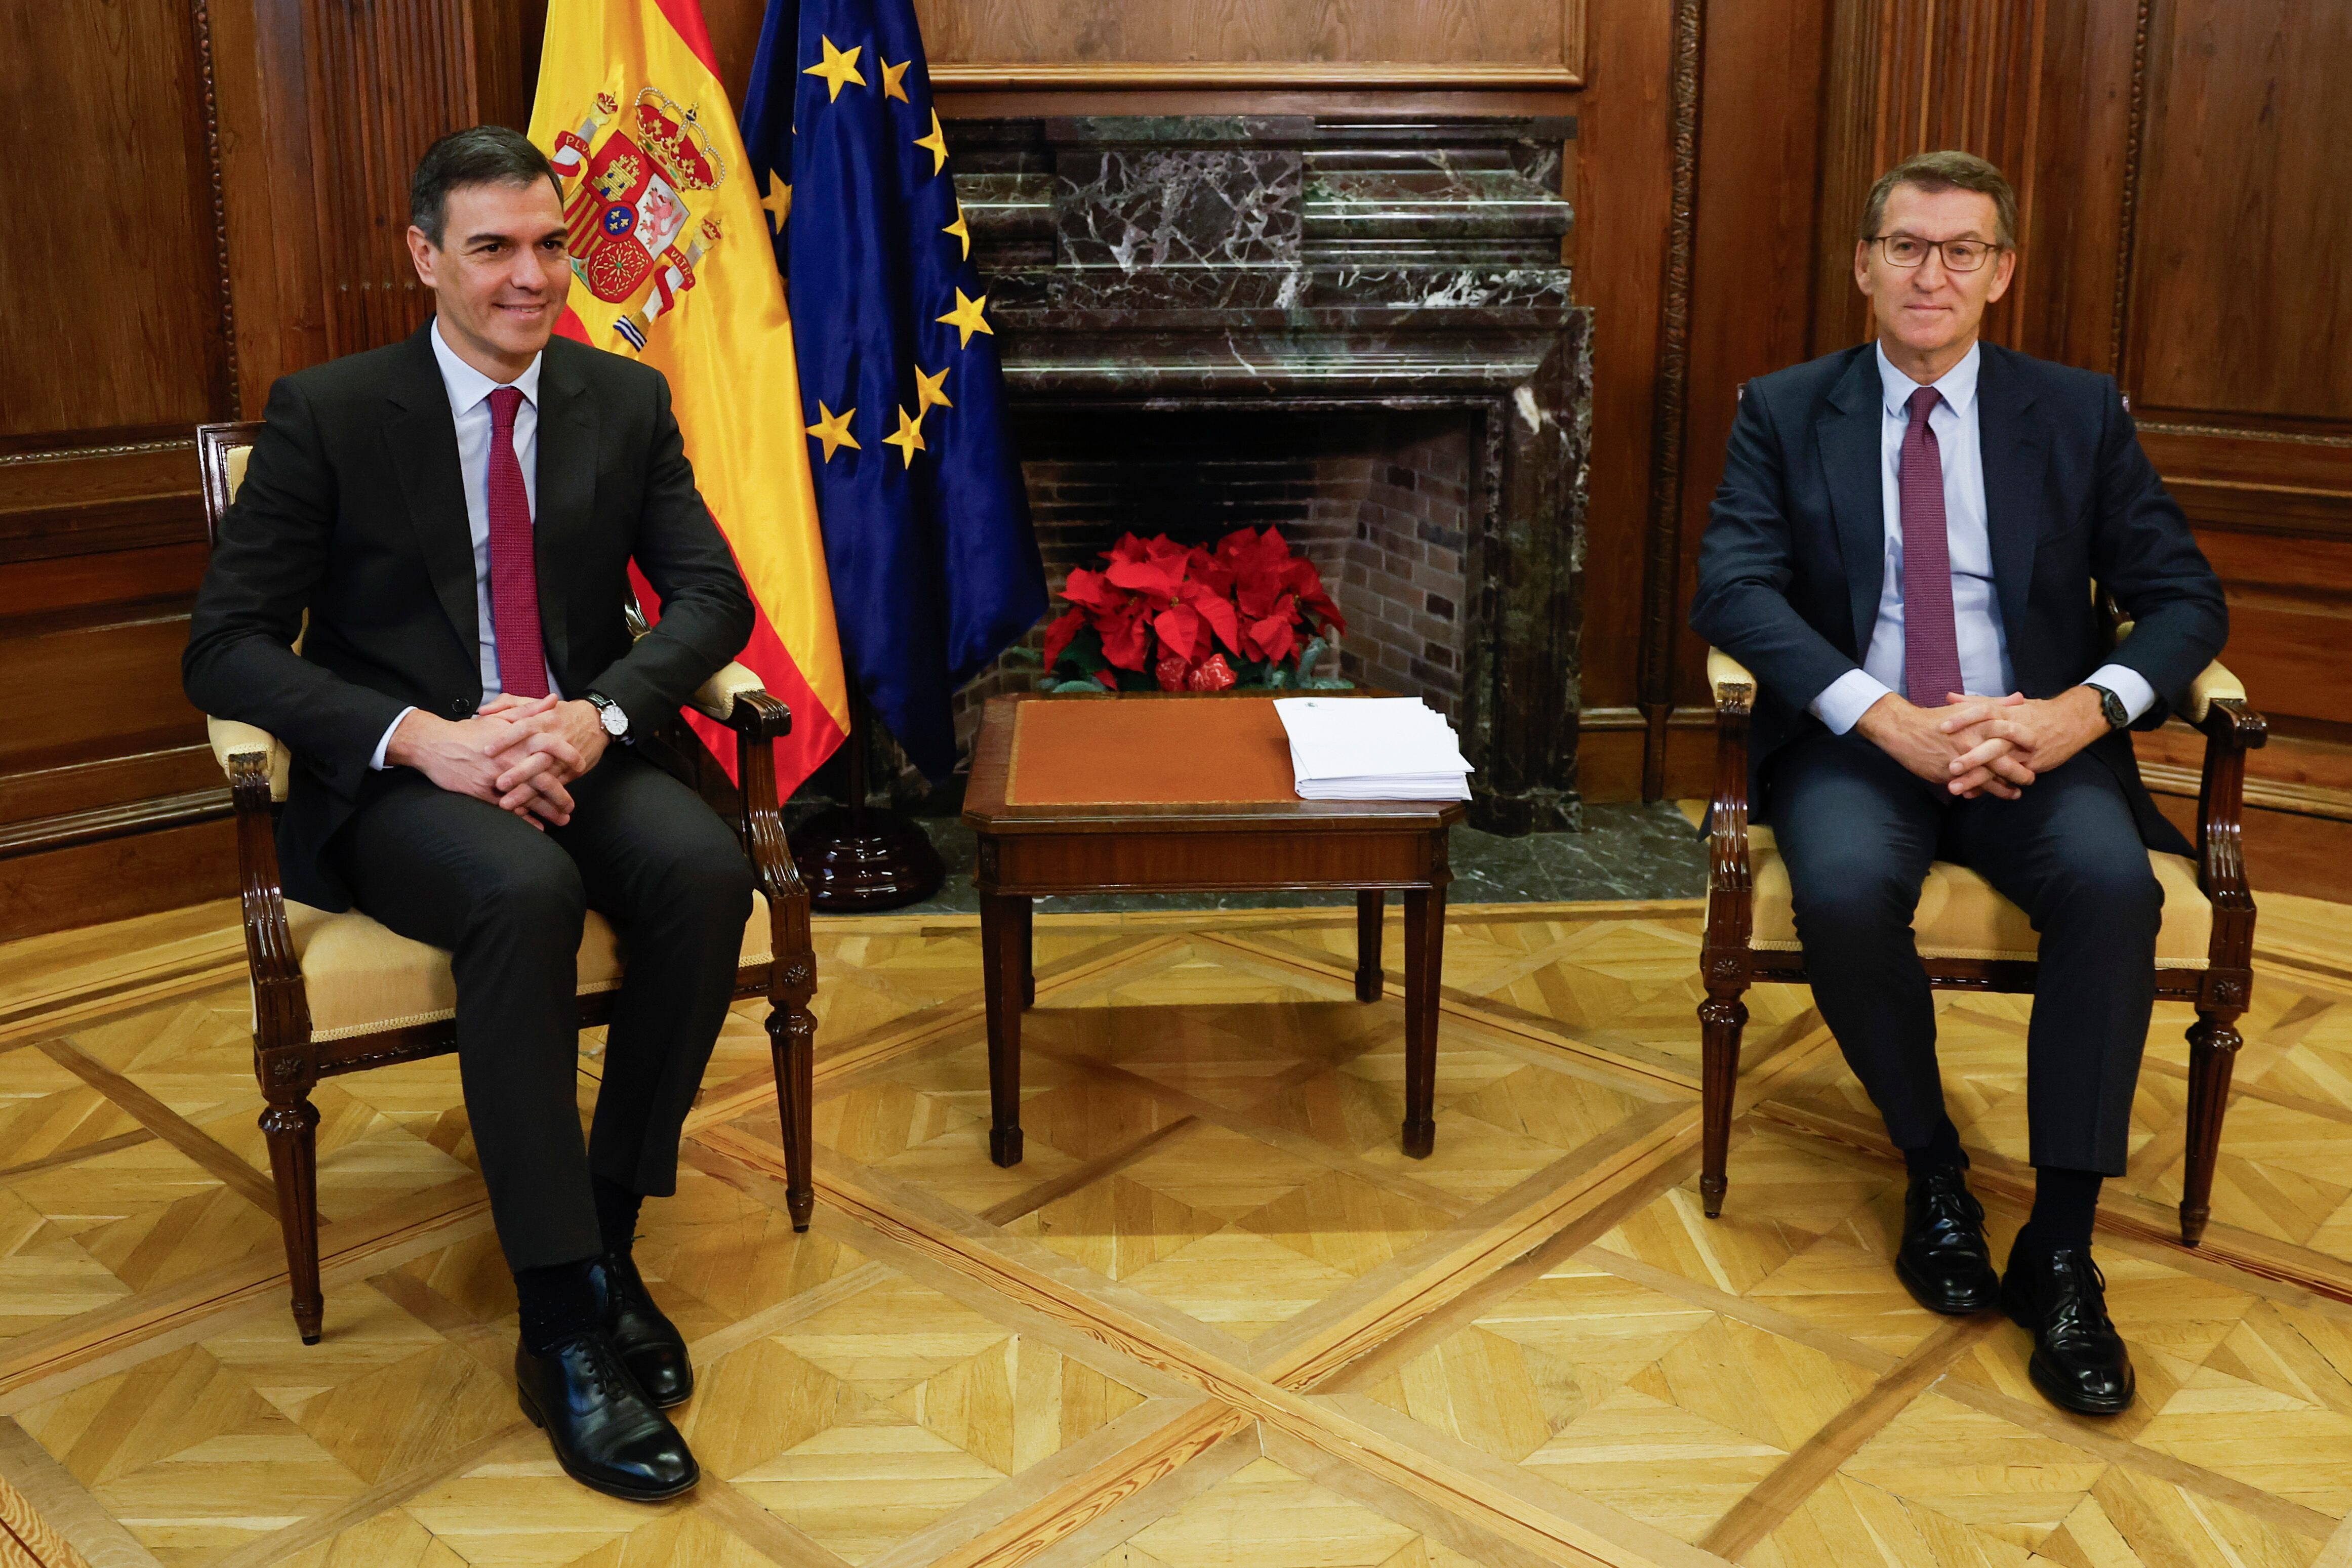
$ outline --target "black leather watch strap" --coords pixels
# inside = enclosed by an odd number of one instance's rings
[[[2113,730],[2126,729],[2131,722],[2129,713],[2120,696],[2111,690],[2095,683],[2084,682],[2086,686],[2099,695],[2102,713]]]

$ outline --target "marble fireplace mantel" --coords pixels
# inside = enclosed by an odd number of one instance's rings
[[[1561,246],[1573,214],[1556,189],[1570,120],[1497,119],[1405,123],[1217,117],[964,121],[958,128],[959,192],[985,276],[1012,396],[1028,408],[1265,411],[1271,416],[1441,410],[1467,423],[1471,443],[1463,683],[1457,726],[1475,768],[1473,821],[1493,831],[1523,832],[1580,826],[1575,760],[1584,473],[1590,421],[1589,310],[1571,305]]]

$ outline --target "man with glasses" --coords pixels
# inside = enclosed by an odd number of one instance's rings
[[[1755,380],[1744,391],[1700,559],[1692,628],[1757,673],[1751,799],[1775,829],[1818,1006],[1905,1157],[1910,1178],[1895,1271],[1922,1306],[1954,1315],[2000,1307],[2033,1334],[2031,1376],[2051,1400],[2082,1415],[2118,1415],[2135,1397],[2130,1357],[2108,1318],[2089,1241],[2101,1178],[2124,1173],[2133,1094],[2149,1016],[2161,894],[2146,852],[2189,852],[2140,782],[2127,729],[2152,727],[2225,641],[2221,589],[2141,448],[2114,380],[1981,342],[1983,312],[2008,289],[2017,262],[2015,195],[1997,168],[1972,154],[1942,151],[1906,160],[1870,191],[1854,254],[1854,279],[1874,308],[1877,341]],[[1925,874],[1937,858],[1972,866],[2030,915],[2040,936],[2040,977],[2026,1045],[2033,1210],[1997,1275],[1938,1077],[1934,1007],[1910,927]],[[2093,600],[2095,581],[2137,624],[2115,647]]]

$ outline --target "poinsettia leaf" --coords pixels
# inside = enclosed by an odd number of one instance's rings
[[[1187,580],[1181,591],[1181,601],[1199,615],[1223,641],[1227,648],[1240,653],[1238,624],[1234,603],[1231,600],[1202,583]]]
[[[1102,638],[1104,656],[1111,664],[1124,669],[1139,671],[1144,670],[1150,639],[1150,622],[1142,613],[1125,613],[1106,623],[1097,623]]]
[[[1164,559],[1160,560],[1114,560],[1104,573],[1114,585],[1140,592],[1163,605],[1174,597],[1181,579],[1181,561],[1172,564]]]
[[[1087,625],[1087,616],[1084,607],[1074,606],[1050,622],[1045,631],[1043,653],[1044,665],[1050,670],[1055,666],[1076,632]]]
[[[1297,646],[1295,623],[1288,616],[1277,614],[1261,618],[1251,624],[1247,634],[1262,655],[1271,662],[1281,662],[1290,657]]]
[[[1164,651],[1188,667],[1196,660],[1203,622],[1202,615],[1188,604],[1181,604],[1156,614],[1152,623]]]
[[[1101,572],[1081,568],[1071,570],[1063,591],[1063,597],[1069,602],[1098,612],[1111,611],[1125,603],[1129,595],[1111,585]]]

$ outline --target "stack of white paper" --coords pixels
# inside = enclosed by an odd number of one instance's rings
[[[1311,800],[1440,800],[1470,799],[1465,778],[1472,769],[1461,755],[1454,734],[1445,719],[1416,698],[1306,697],[1277,700],[1274,705],[1286,732],[1292,753],[1297,794]]]

